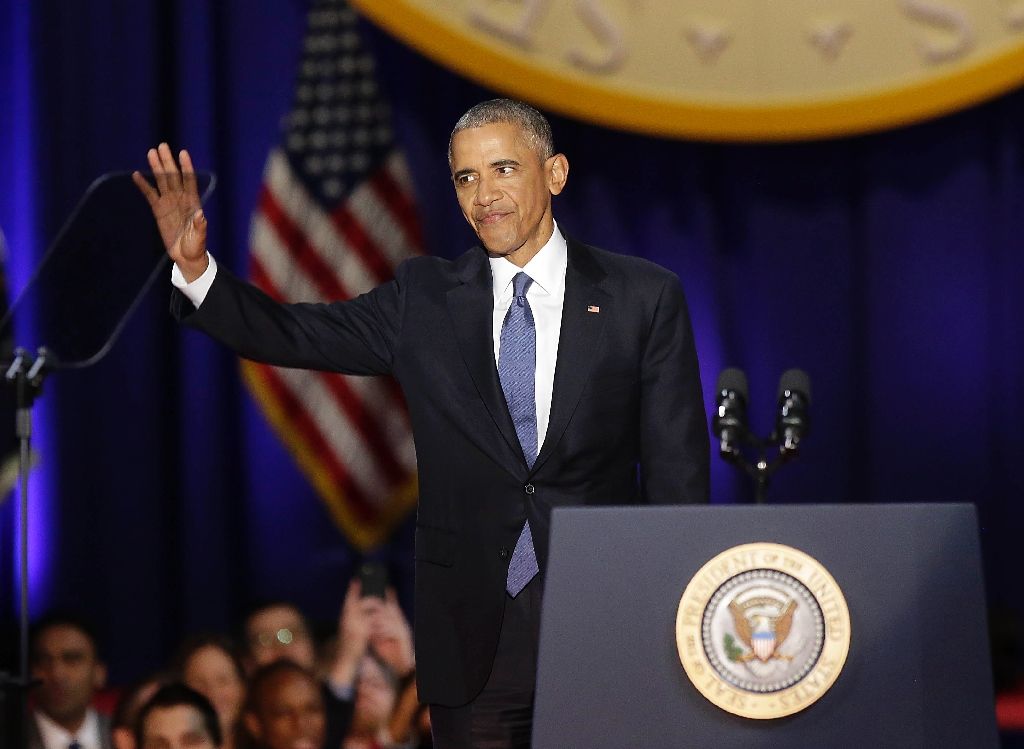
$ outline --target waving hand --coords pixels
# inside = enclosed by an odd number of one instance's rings
[[[180,152],[180,169],[166,143],[161,143],[157,148],[148,150],[147,159],[156,183],[154,187],[137,171],[132,174],[132,179],[149,203],[168,254],[189,282],[193,281],[205,271],[208,264],[206,253],[206,238],[207,224],[197,189],[197,182],[191,159],[186,149]]]

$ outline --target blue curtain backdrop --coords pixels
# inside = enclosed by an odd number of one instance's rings
[[[743,366],[750,378],[752,419],[762,433],[770,429],[778,375],[793,365],[808,370],[814,386],[814,428],[800,460],[780,473],[769,494],[773,502],[972,501],[979,509],[989,598],[996,610],[1019,618],[1023,603],[1017,549],[1024,524],[1024,492],[1017,461],[1024,452],[1024,347],[1024,93],[1017,92],[972,110],[903,130],[849,139],[786,145],[722,145],[648,138],[554,117],[555,138],[571,162],[569,186],[554,208],[563,228],[584,241],[657,261],[682,276],[694,319],[709,412],[717,373],[725,366]],[[187,631],[230,626],[254,599],[292,598],[327,623],[333,618],[356,560],[240,385],[236,359],[198,334],[179,329],[167,315],[168,285],[160,284],[148,297],[107,359],[89,370],[55,375],[36,411],[36,445],[42,457],[32,485],[32,612],[58,607],[84,611],[98,626],[115,681],[130,679],[158,665]],[[0,3],[0,226],[8,237],[12,285],[19,288],[86,186],[101,172],[144,167],[146,149],[162,139],[190,149],[197,164],[218,172],[220,185],[209,207],[212,249],[220,261],[244,273],[248,224],[266,157],[290,104],[307,6],[298,0],[162,0],[8,3]],[[451,258],[473,243],[449,190],[445,148],[452,123],[470,104],[493,95],[424,59],[368,25],[383,85],[395,109],[397,137],[409,156],[430,252]],[[0,506],[0,601],[6,622],[15,613],[15,501]],[[389,562],[407,604],[411,593],[411,532],[406,525],[377,556]],[[747,501],[750,488],[715,457],[712,494],[716,502]],[[33,325],[28,309],[20,311],[18,326]]]

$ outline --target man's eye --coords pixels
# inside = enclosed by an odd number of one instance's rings
[[[498,173],[504,175],[511,174],[515,169],[511,166],[502,166],[498,168]]]
[[[462,175],[457,178],[458,185],[467,185],[475,181],[475,175]]]

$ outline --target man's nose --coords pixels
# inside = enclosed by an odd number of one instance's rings
[[[501,198],[501,194],[493,180],[482,176],[479,181],[475,197],[475,202],[479,205],[484,206],[488,206]]]
[[[65,682],[68,677],[68,670],[59,664],[55,664],[41,675],[42,680],[47,683],[54,684],[59,684]]]

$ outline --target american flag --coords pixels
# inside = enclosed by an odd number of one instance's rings
[[[270,151],[250,236],[250,281],[280,301],[332,301],[351,298],[389,280],[400,261],[424,251],[406,162],[395,148],[388,107],[378,92],[373,60],[361,41],[355,12],[342,0],[317,0],[311,7],[294,104],[286,119],[284,143]],[[366,549],[386,539],[393,526],[416,503],[415,456],[407,412],[398,387],[391,378],[357,378],[243,362],[243,374],[255,398],[344,533],[357,548]]]

